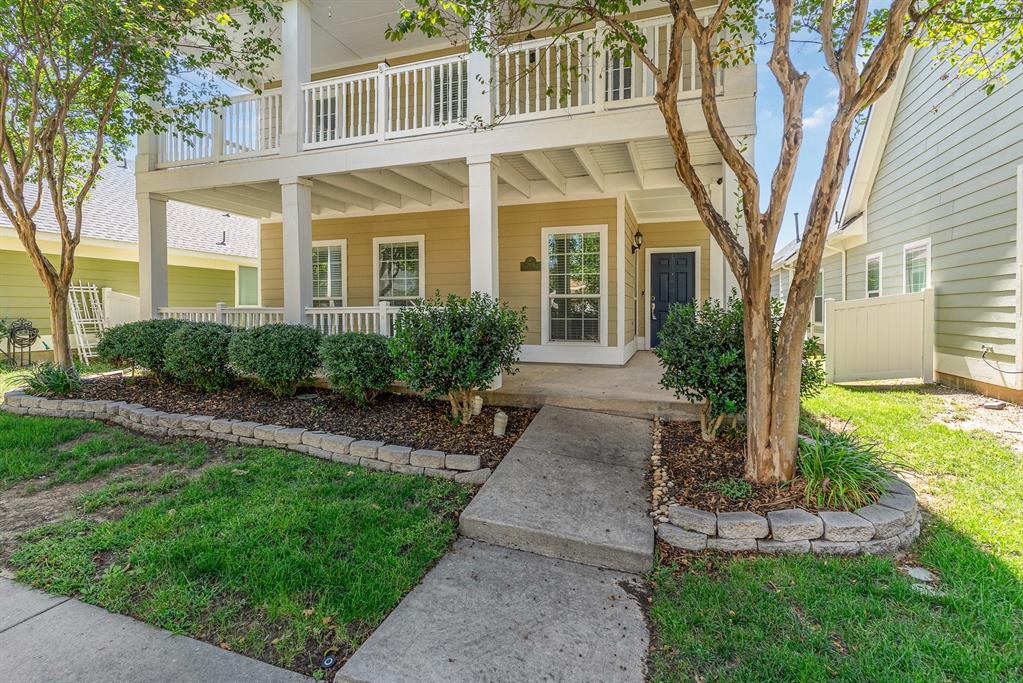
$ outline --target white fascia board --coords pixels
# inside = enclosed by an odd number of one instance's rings
[[[868,120],[854,165],[848,192],[841,214],[839,225],[855,215],[866,212],[867,205],[887,143],[914,57],[914,48],[910,47],[906,52],[900,65],[894,82],[888,91],[872,105],[868,116]]]

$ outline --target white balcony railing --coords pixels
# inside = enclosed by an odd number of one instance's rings
[[[174,126],[158,135],[158,165],[162,167],[178,166],[252,157],[276,153],[279,147],[282,124],[282,100],[280,91],[272,91],[257,95],[246,95],[232,98],[230,104],[219,111],[206,110],[196,115],[192,122],[199,133],[191,133]]]
[[[483,123],[523,121],[652,104],[655,87],[653,73],[641,60],[612,58],[603,47],[599,28],[578,32],[553,46],[548,38],[515,43],[489,61],[489,74],[470,73],[468,55],[462,54],[392,67],[382,63],[376,70],[302,84],[301,93],[301,147],[308,150],[436,133],[463,126],[480,115]],[[182,166],[277,153],[283,118],[280,91],[236,98],[221,113],[202,112],[195,123],[201,134],[189,135],[173,129],[159,135],[158,167]],[[671,17],[659,17],[637,23],[646,38],[646,51],[659,68],[667,68]],[[692,39],[685,37],[679,98],[697,97],[701,84]],[[483,87],[476,78],[489,80],[489,101],[484,111],[471,111],[469,89]]]
[[[393,333],[395,321],[402,308],[385,302],[375,306],[349,307],[314,307],[306,309],[306,324],[324,334],[337,334],[345,332],[369,333],[389,336]],[[205,322],[218,323],[241,329],[249,329],[265,325],[284,322],[284,308],[227,307],[225,303],[212,307],[165,307],[159,309],[160,317],[192,322]]]

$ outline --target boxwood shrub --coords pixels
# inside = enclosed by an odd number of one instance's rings
[[[320,358],[324,372],[332,388],[361,405],[370,405],[382,390],[386,389],[395,379],[388,340],[380,335],[349,332],[324,337],[320,346]]]
[[[159,382],[167,379],[165,368],[165,347],[168,338],[185,324],[181,321],[172,319],[154,319],[127,323],[113,327],[103,333],[97,346],[97,354],[101,360],[111,363],[128,363],[149,370]]]
[[[473,393],[488,388],[501,372],[514,373],[519,350],[525,338],[526,324],[526,309],[516,310],[486,294],[475,292],[468,298],[449,295],[445,301],[438,296],[433,299],[418,302],[403,310],[398,319],[392,344],[397,378],[407,383],[410,388],[429,396],[447,396],[454,420],[464,423],[472,419],[471,402]]]
[[[229,356],[231,363],[238,372],[252,377],[256,383],[271,391],[276,396],[292,396],[300,384],[309,380],[319,366],[318,349],[321,338],[320,332],[302,325],[272,324],[236,332],[232,337],[229,346]]]
[[[165,347],[165,371],[170,378],[177,382],[190,385],[204,391],[217,391],[228,387],[233,383],[234,374],[229,365],[229,344],[233,331],[229,326],[213,323],[189,323],[182,326],[168,337]]]

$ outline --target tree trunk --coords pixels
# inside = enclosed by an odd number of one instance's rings
[[[756,276],[753,271],[743,298],[747,384],[747,450],[746,479],[761,483],[771,483],[792,479],[794,475],[799,409],[799,386],[802,345],[802,336],[792,335],[799,343],[797,348],[775,349],[772,344],[772,317],[769,280]],[[794,353],[796,362],[794,375],[789,370]],[[756,272],[758,264],[752,270]]]
[[[50,326],[52,338],[52,350],[54,362],[68,368],[74,367],[70,346],[68,322],[68,293],[66,289],[62,290],[58,284],[49,293]]]

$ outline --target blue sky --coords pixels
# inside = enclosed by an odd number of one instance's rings
[[[837,82],[826,68],[818,45],[793,44],[793,59],[797,66],[811,76],[804,104],[804,139],[793,187],[789,197],[784,223],[778,242],[779,249],[795,237],[794,211],[799,213],[801,227],[804,223],[814,185],[818,176],[828,130],[835,111],[837,92]],[[757,134],[755,144],[755,164],[762,186],[762,204],[767,205],[770,179],[778,159],[781,137],[781,121],[782,103],[778,85],[766,64],[770,55],[771,45],[764,45],[758,51]]]

